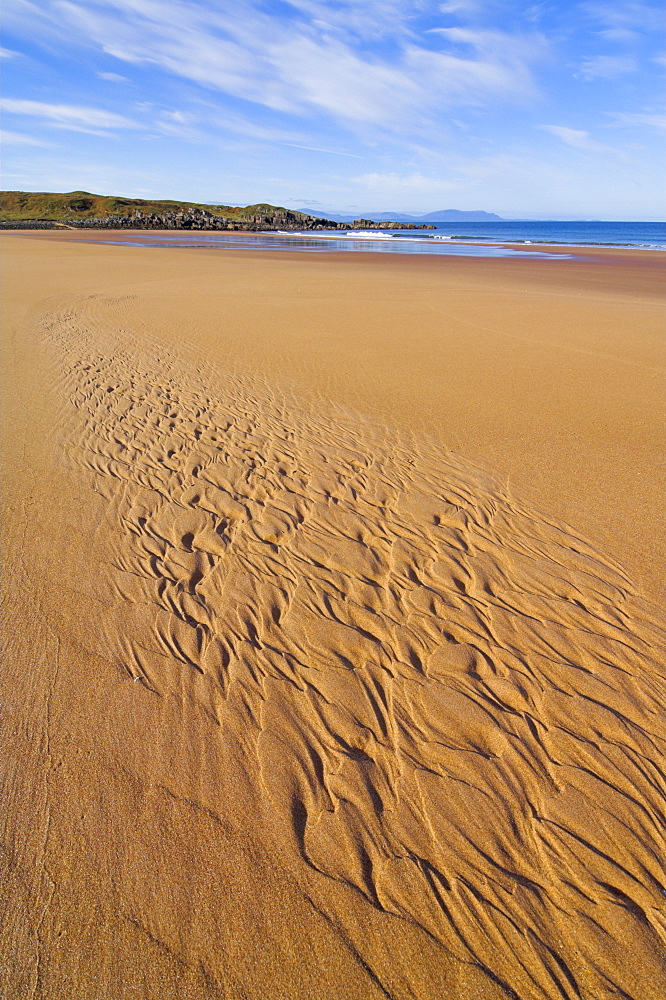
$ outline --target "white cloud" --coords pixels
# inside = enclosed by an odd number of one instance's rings
[[[615,56],[599,55],[585,60],[580,67],[579,75],[588,80],[597,79],[613,79],[625,74],[635,72],[638,67],[635,59],[629,56]]]
[[[2,47],[0,45],[0,58],[5,59],[9,59],[14,58],[21,55],[22,53]]]
[[[357,56],[351,49],[339,42],[322,43],[302,37],[285,40],[270,53],[276,73],[272,83],[281,87],[289,106],[294,109],[308,105],[350,123],[370,123],[389,127],[402,126],[415,108],[420,107],[423,97],[418,82],[404,69],[376,62],[371,63]]]
[[[215,127],[218,132],[230,132],[258,142],[306,142],[308,138],[295,131],[272,126],[263,125],[247,117],[237,115],[221,113],[217,108],[212,107],[206,111],[206,119],[209,125]]]
[[[587,131],[579,130],[563,126],[551,125],[540,125],[536,128],[549,132],[565,144],[571,147],[582,150],[592,152],[615,152],[610,148],[591,139]]]
[[[661,4],[646,3],[639,0],[604,0],[596,1],[584,4],[582,9],[596,26],[599,36],[610,42],[631,45],[644,34],[663,33],[663,10]]]
[[[438,5],[441,12],[445,14],[455,14],[460,15],[464,14],[468,15],[477,11],[482,0],[446,0],[446,2],[442,2]]]
[[[408,47],[408,64],[427,89],[437,94],[441,104],[448,105],[485,102],[491,96],[512,96],[523,100],[534,95],[535,89],[529,69],[529,63],[544,51],[545,43],[539,36],[524,38],[499,32],[481,31],[464,28],[433,29],[430,33],[441,36],[444,43],[456,47],[456,51],[434,51],[415,46]]]
[[[526,8],[524,16],[527,21],[534,22],[538,22],[544,19],[544,17],[550,13],[550,4],[549,0],[541,0],[541,2],[536,3]]]
[[[227,3],[206,6],[180,0],[50,0],[45,2],[40,23],[61,34],[64,26],[84,44],[91,44],[125,63],[150,65],[203,86],[277,111],[305,116],[322,113],[358,130],[373,125],[392,132],[430,127],[437,112],[456,104],[493,102],[508,97],[521,99],[534,92],[528,64],[543,50],[543,43],[500,32],[473,32],[454,29],[442,32],[440,49],[434,52],[431,37],[422,45],[412,23],[423,12],[433,13],[433,0],[339,0],[294,0],[274,15],[258,0],[239,0],[234,7]],[[7,0],[16,8],[33,7],[29,0]]]
[[[303,149],[312,151],[353,158],[362,159],[364,158],[357,154],[350,153],[340,150],[336,150],[297,143],[287,142],[282,144],[288,146],[295,148]]]
[[[7,113],[35,117],[55,126],[79,131],[96,131],[123,128],[137,128],[137,124],[124,116],[115,113],[87,107],[46,103],[29,100],[0,98],[0,108]]]
[[[50,144],[34,137],[12,131],[4,130],[0,130],[0,144],[25,145],[39,147],[48,147]]]
[[[97,77],[103,80],[111,82],[115,82],[124,83],[129,82],[128,77],[112,72],[97,72]]]
[[[155,127],[161,134],[192,141],[200,141],[205,138],[204,134],[196,127],[194,117],[182,111],[161,111],[155,123]]]
[[[353,179],[353,183],[369,192],[376,193],[388,197],[398,194],[403,195],[411,195],[434,194],[454,190],[459,186],[457,183],[440,178],[427,177],[417,172],[405,175],[394,173],[369,172]]]
[[[666,131],[666,114],[661,113],[648,112],[621,112],[607,113],[608,116],[612,118],[612,125],[633,128],[641,128],[654,129],[658,131]]]
[[[584,5],[584,9],[602,28],[612,31],[661,31],[663,27],[663,10],[661,4],[641,2],[641,0],[597,0]]]
[[[335,33],[342,37],[375,40],[382,37],[409,34],[412,19],[430,5],[428,0],[371,0],[339,0],[335,5],[328,0],[290,0],[290,7],[299,11],[322,33]]]

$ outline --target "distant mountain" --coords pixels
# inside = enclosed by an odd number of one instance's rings
[[[371,218],[384,221],[412,223],[434,223],[441,222],[504,221],[501,217],[495,214],[482,211],[464,211],[451,209],[438,211],[419,216],[390,212],[375,212],[369,213]],[[356,218],[367,213],[346,214],[324,213],[318,213],[328,219],[338,222],[351,222]]]

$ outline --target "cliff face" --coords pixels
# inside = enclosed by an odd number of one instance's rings
[[[137,211],[129,215],[114,214],[80,220],[68,220],[68,225],[78,228],[97,228],[153,230],[244,231],[261,231],[325,229],[346,228],[328,220],[304,216],[300,218],[286,210],[278,210],[273,213],[254,213],[244,218],[220,216],[204,210],[193,209],[188,211],[156,213],[148,213]]]
[[[70,219],[61,223],[43,220],[31,220],[12,222],[0,221],[0,228],[68,228],[162,230],[234,231],[258,232],[299,231],[387,229],[436,229],[431,225],[406,225],[394,222],[374,222],[370,220],[356,220],[350,225],[334,222],[327,219],[307,216],[285,210],[279,210],[272,213],[256,213],[242,219],[221,217],[202,210],[193,210],[185,212],[155,213],[134,212],[130,215],[111,214],[106,216],[81,219]]]

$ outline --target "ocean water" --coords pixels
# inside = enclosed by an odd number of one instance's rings
[[[492,221],[487,222],[453,223],[438,223],[436,235],[476,240],[549,243],[576,246],[642,247],[648,249],[666,249],[666,222],[606,222],[584,221],[567,222],[553,221]]]
[[[332,252],[426,254],[495,257],[533,257],[560,260],[572,255],[549,252],[548,247],[625,247],[666,250],[666,228],[660,223],[559,222],[500,222],[439,223],[435,231],[393,230],[389,231],[367,230],[267,233],[180,232],[150,231],[126,233],[100,242],[131,246],[221,249],[249,249],[306,252]],[[521,249],[514,249],[504,243],[518,244]]]

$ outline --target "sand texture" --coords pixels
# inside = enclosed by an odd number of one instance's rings
[[[659,295],[652,253],[582,262],[333,259],[113,248],[48,236],[7,237],[3,361],[4,730],[2,995],[9,999],[328,998],[418,1000],[662,1000],[666,995],[666,895],[664,798],[666,675],[657,556],[660,426]],[[584,480],[566,449],[588,466]]]

